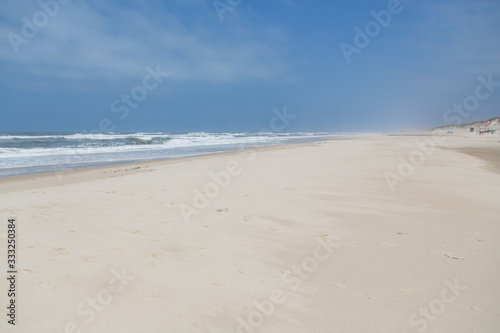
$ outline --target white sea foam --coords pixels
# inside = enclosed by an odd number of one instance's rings
[[[38,166],[65,165],[69,168],[74,164],[110,164],[121,161],[146,160],[202,154],[206,153],[240,149],[253,146],[276,144],[292,139],[313,138],[326,135],[326,133],[209,133],[202,132],[184,133],[140,133],[131,134],[113,133],[108,134],[98,133],[86,133],[60,134],[44,133],[39,135],[23,134],[0,134],[0,169],[6,170],[8,169]]]

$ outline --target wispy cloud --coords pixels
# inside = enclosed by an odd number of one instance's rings
[[[6,66],[13,65],[23,67],[26,72],[35,75],[68,79],[92,79],[117,80],[142,73],[146,65],[161,64],[163,69],[170,72],[172,80],[233,81],[254,78],[273,78],[285,65],[279,58],[277,43],[280,39],[265,35],[265,30],[242,22],[237,26],[215,26],[221,24],[207,6],[200,2],[189,3],[184,10],[203,20],[197,24],[187,24],[177,15],[170,14],[169,8],[161,8],[159,3],[141,3],[133,1],[122,4],[103,4],[91,1],[84,2],[75,0],[60,8],[60,12],[27,43],[20,45],[20,53],[14,53],[7,38],[3,39],[3,46],[0,51],[0,57]],[[0,26],[0,36],[5,36],[10,32],[21,34],[21,16],[31,17],[40,8],[32,4],[28,7],[14,2],[0,4],[2,19]],[[207,29],[205,25],[216,25]]]

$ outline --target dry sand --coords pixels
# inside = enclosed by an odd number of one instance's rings
[[[151,162],[74,171],[58,175],[50,174],[0,179],[1,219],[0,240],[2,271],[6,271],[6,218],[16,217],[18,225],[18,290],[16,327],[8,325],[3,305],[0,332],[58,333],[67,332],[337,332],[500,332],[500,175],[498,169],[500,137],[475,138],[455,136],[439,140],[438,147],[421,154],[417,141],[431,143],[432,137],[379,135],[221,154],[170,161]],[[186,221],[178,208],[192,206],[195,197],[198,210]],[[406,178],[397,171],[411,157],[416,165]],[[0,280],[1,304],[6,304],[7,279]],[[214,197],[204,200],[194,193],[210,190]],[[399,176],[390,189],[386,175]],[[218,186],[209,173],[220,175]],[[231,174],[228,186],[222,172]]]

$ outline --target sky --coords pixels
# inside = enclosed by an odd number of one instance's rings
[[[357,0],[153,0],[149,1],[135,0],[1,0],[0,5],[0,132],[222,132],[252,132],[267,128],[277,113],[287,118],[285,132],[382,132],[421,129],[458,122],[468,122],[500,116],[500,0]],[[458,111],[463,103],[469,103],[465,111]]]

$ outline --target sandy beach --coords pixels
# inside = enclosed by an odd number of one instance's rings
[[[500,332],[500,135],[476,137],[452,136],[371,135],[340,138],[316,143],[270,147],[173,160],[157,161],[0,179],[2,227],[0,234],[3,262],[7,261],[7,218],[16,218],[18,272],[15,328],[1,320],[0,331],[29,333],[98,332],[245,332],[334,332],[338,333],[369,332]],[[0,283],[2,295],[10,288],[5,277]]]

